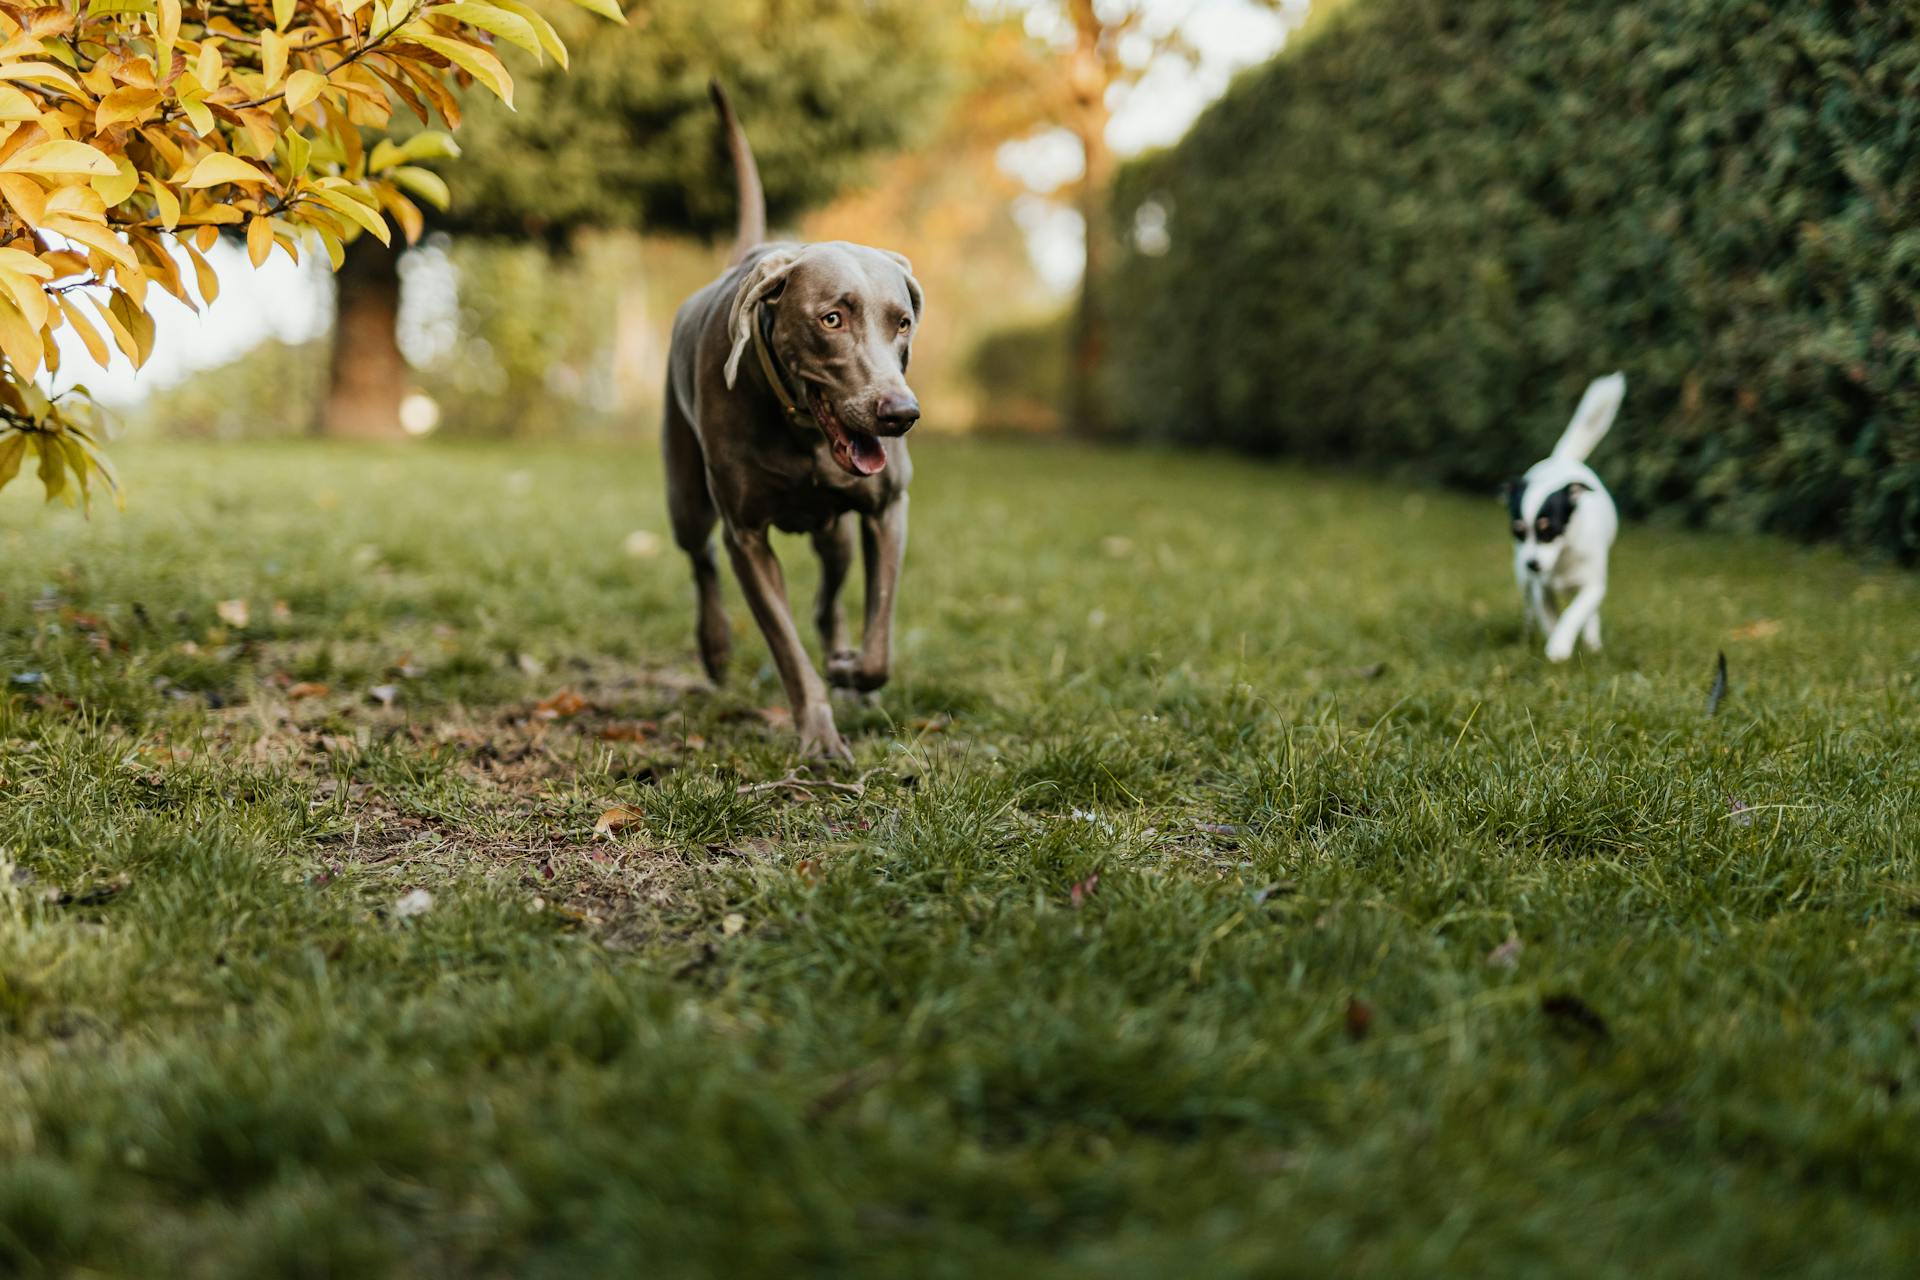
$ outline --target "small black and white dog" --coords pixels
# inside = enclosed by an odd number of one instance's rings
[[[1584,462],[1607,433],[1625,396],[1625,376],[1616,373],[1591,382],[1572,420],[1552,453],[1509,484],[1507,495],[1515,545],[1514,570],[1531,616],[1546,637],[1546,657],[1555,663],[1570,659],[1580,638],[1595,652],[1601,648],[1599,609],[1607,591],[1609,554],[1619,526],[1616,507],[1602,483]]]

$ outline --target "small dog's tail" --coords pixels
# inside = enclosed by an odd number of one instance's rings
[[[751,147],[735,114],[729,99],[717,78],[709,83],[710,94],[720,116],[735,173],[738,201],[737,230],[730,263],[737,264],[754,248],[766,240],[767,220],[764,193]]]
[[[1604,438],[1611,426],[1624,398],[1626,383],[1624,375],[1617,372],[1593,381],[1587,389],[1568,427],[1552,451],[1552,457],[1582,464]]]

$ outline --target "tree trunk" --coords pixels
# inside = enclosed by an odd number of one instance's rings
[[[364,234],[347,247],[344,263],[336,274],[336,308],[329,385],[319,425],[322,434],[336,438],[392,440],[406,437],[400,425],[400,405],[410,386],[411,374],[398,346],[396,329],[401,286],[397,269],[399,252]]]
[[[1076,42],[1068,62],[1068,86],[1072,97],[1071,128],[1083,147],[1084,169],[1077,196],[1085,234],[1085,255],[1080,294],[1072,328],[1068,376],[1068,410],[1071,429],[1086,436],[1104,434],[1108,424],[1099,384],[1105,341],[1103,290],[1107,248],[1112,241],[1108,208],[1115,162],[1106,137],[1111,113],[1106,99],[1117,69],[1106,40],[1108,34],[1092,0],[1070,0],[1069,11],[1075,27]]]

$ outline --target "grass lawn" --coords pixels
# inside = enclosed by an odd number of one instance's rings
[[[1912,1275],[1920,1225],[1920,582],[1787,544],[1626,528],[1603,656],[1553,668],[1521,638],[1500,505],[1216,458],[929,441],[921,447],[896,682],[869,705],[841,705],[864,794],[767,786],[795,768],[767,653],[736,594],[736,680],[716,695],[695,680],[690,581],[669,543],[651,451],[186,447],[121,451],[135,506],[83,522],[18,484],[0,502],[0,1269],[0,1274],[132,1276],[1507,1276]],[[797,596],[814,581],[804,541],[783,542]],[[1703,709],[1718,650],[1732,677],[1717,717]]]

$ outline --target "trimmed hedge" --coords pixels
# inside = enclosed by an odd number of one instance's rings
[[[1672,510],[1694,522],[1840,539],[1914,560],[1920,548],[1920,2],[1763,4],[1748,1],[1358,0],[1314,38],[1238,82],[1177,147],[1131,166],[1117,187],[1117,227],[1143,227],[1114,267],[1107,390],[1115,419],[1134,435],[1407,468],[1453,484],[1491,486],[1549,448],[1591,376],[1621,367],[1631,379],[1625,410],[1595,462],[1628,511]]]

